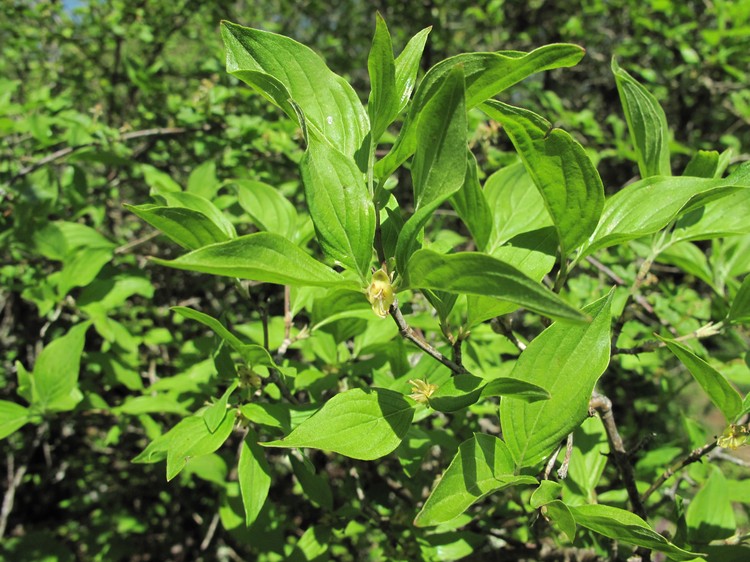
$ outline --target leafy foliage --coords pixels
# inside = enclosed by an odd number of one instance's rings
[[[9,2],[0,17],[0,197],[3,365],[0,424],[7,474],[0,517],[1,557],[16,560],[293,560],[624,559],[656,553],[674,560],[747,558],[749,483],[743,469],[750,411],[748,353],[750,214],[746,83],[747,51],[741,39],[750,20],[738,4],[618,3],[592,2],[579,14],[564,6],[503,3],[383,3],[377,15],[369,4],[152,2]],[[235,23],[252,12],[254,29]]]

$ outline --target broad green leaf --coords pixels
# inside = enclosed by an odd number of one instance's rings
[[[551,219],[546,209],[544,201],[539,191],[522,163],[518,162],[501,169],[490,176],[485,182],[484,191],[493,219],[493,229],[487,248],[488,253],[493,253],[496,248],[519,234],[543,228],[552,225]]]
[[[601,215],[604,202],[604,188],[598,173],[582,146],[563,130],[552,127],[551,123],[530,111],[492,100],[483,104],[481,108],[489,117],[501,123],[522,159],[528,173],[541,193],[548,211],[558,232],[563,255],[567,255],[584,242],[595,229]]]
[[[307,458],[303,457],[302,461],[298,460],[294,455],[289,455],[289,460],[291,464],[293,472],[306,496],[312,503],[329,511],[333,510],[333,497],[331,487],[326,478],[315,473],[315,468]]]
[[[711,465],[709,478],[701,489],[692,500],[688,506],[685,517],[688,528],[689,539],[691,543],[706,544],[714,540],[727,539],[735,534],[737,527],[728,484],[720,469]]]
[[[412,287],[492,297],[512,302],[549,317],[585,323],[587,317],[569,305],[549,289],[527,277],[517,269],[493,257],[478,253],[468,252],[451,255],[442,255],[429,250],[420,250],[413,255],[409,263],[410,282]]]
[[[478,250],[485,251],[493,229],[493,216],[478,179],[476,159],[470,151],[467,157],[466,176],[462,187],[450,199],[451,204],[470,232],[477,246]]]
[[[536,479],[530,476],[521,476],[514,474],[514,464],[508,449],[503,441],[490,435],[476,433],[473,437],[460,445],[458,452],[440,479],[414,520],[414,524],[419,527],[432,526],[447,522],[460,515],[473,504],[492,492],[516,485],[537,484]]]
[[[746,275],[739,289],[732,302],[728,316],[728,321],[732,323],[746,323],[750,322],[750,275]]]
[[[276,447],[307,447],[331,451],[353,458],[363,460],[373,460],[387,455],[398,446],[409,428],[414,414],[413,406],[398,392],[376,388],[367,390],[354,389],[338,394],[323,405],[321,409],[294,429],[288,436],[280,440],[262,443],[263,446]]]
[[[263,282],[297,286],[330,286],[352,283],[317,260],[296,245],[277,234],[261,232],[240,237],[229,241],[200,248],[173,260],[152,259],[155,263],[178,269],[233,277]]]
[[[457,65],[442,83],[440,87],[418,114],[416,128],[418,138],[415,147],[415,153],[411,169],[414,191],[415,211],[438,200],[442,201],[460,189],[464,182],[467,164],[467,120],[465,98],[463,68]]]
[[[705,205],[681,216],[676,223],[670,239],[671,243],[689,240],[703,240],[750,233],[750,223],[747,219],[750,214],[750,189],[742,189]]]
[[[634,146],[641,177],[646,178],[653,176],[671,176],[669,145],[669,132],[664,111],[655,97],[629,74],[619,66],[613,56],[611,65],[632,142]]]
[[[535,509],[537,509],[559,498],[562,491],[562,486],[560,483],[549,480],[543,480],[540,483],[538,488],[533,492],[529,501],[531,506]]]
[[[57,281],[58,284],[57,289],[58,296],[62,298],[73,288],[86,286],[94,280],[104,266],[111,261],[114,251],[110,248],[100,247],[96,248],[84,247],[72,253],[64,262],[63,268]]]
[[[290,118],[301,121],[289,101],[290,97],[302,112],[308,131],[320,141],[326,141],[351,159],[359,149],[369,130],[367,115],[355,92],[348,82],[331,71],[319,56],[306,46],[283,36],[222,21],[221,29],[226,49],[226,66],[228,72],[251,86],[287,113]]]
[[[689,552],[678,547],[656,532],[640,517],[628,511],[614,507],[599,504],[576,506],[568,506],[577,524],[612,539],[631,545],[639,546],[665,553],[673,560],[688,562],[704,556],[700,553]]]
[[[18,430],[30,421],[28,409],[16,403],[4,400],[0,400],[0,440],[5,438]]]
[[[32,404],[37,405],[44,411],[65,411],[73,409],[83,397],[78,390],[78,381],[81,357],[85,342],[85,335],[91,323],[86,321],[71,328],[66,335],[58,338],[47,345],[38,356],[34,368],[32,378],[33,397]]]
[[[565,534],[570,542],[574,542],[576,534],[576,522],[568,506],[560,500],[555,500],[545,504],[542,508],[542,513],[544,517],[550,520],[555,527]]]
[[[500,377],[489,381],[482,391],[482,396],[506,396],[525,401],[532,402],[549,399],[550,395],[545,389],[537,385],[517,379],[509,377]]]
[[[66,221],[55,221],[45,224],[41,229],[34,231],[33,238],[35,250],[48,259],[59,261],[64,261],[81,248],[108,248],[114,250],[115,245],[93,228],[82,224]]]
[[[450,377],[445,383],[441,384],[438,388],[428,399],[429,405],[437,411],[446,412],[453,412],[469,406],[477,402],[481,395],[486,383],[485,379],[469,374],[461,374]]]
[[[578,63],[585,52],[580,46],[566,44],[551,44],[527,53],[512,52],[484,53],[465,53],[444,60],[432,67],[422,80],[415,94],[410,111],[394,146],[387,156],[378,162],[375,167],[376,176],[382,179],[389,176],[415,152],[418,137],[416,124],[423,109],[441,87],[449,74],[457,67],[461,67],[465,78],[466,92],[466,109],[474,107],[534,73],[556,68],[573,66]]]
[[[401,113],[406,107],[408,103],[415,85],[421,59],[427,38],[431,30],[431,26],[420,31],[413,37],[409,41],[403,50],[395,60],[395,90],[397,102],[397,114]]]
[[[396,72],[392,41],[385,21],[378,11],[376,15],[376,28],[368,58],[368,69],[370,80],[370,92],[367,109],[371,126],[371,137],[375,146],[385,130],[399,113],[396,86]]]
[[[211,160],[204,162],[192,170],[188,178],[187,187],[187,191],[204,198],[210,200],[214,197],[221,184],[216,175],[216,163]]]
[[[137,206],[124,205],[126,209],[162,232],[174,242],[189,250],[197,249],[214,243],[226,241],[230,238],[205,215],[197,211],[181,207],[171,207],[146,204]]]
[[[147,414],[177,414],[183,416],[188,415],[189,411],[173,397],[165,394],[153,394],[142,396],[130,396],[119,406],[111,410],[116,414],[138,415]]]
[[[275,233],[293,241],[297,228],[297,213],[293,205],[277,189],[260,181],[244,180],[234,180],[232,183],[237,189],[239,203],[255,224],[260,230]]]
[[[276,366],[269,352],[263,346],[252,344],[246,344],[230,331],[218,320],[206,314],[187,307],[176,306],[171,309],[186,318],[198,321],[209,328],[241,355],[244,360],[250,365],[263,365],[269,367],[274,367]]]
[[[228,401],[233,392],[238,388],[238,381],[235,379],[218,400],[203,411],[203,418],[209,432],[214,433],[220,425],[227,413],[227,409]]]
[[[517,235],[492,251],[492,256],[516,268],[533,281],[540,282],[552,269],[555,263],[558,244],[558,237],[556,231],[551,226],[534,231],[526,232]],[[469,295],[467,301],[467,325],[470,327],[489,319],[515,311],[520,306],[508,301],[500,301],[493,298]]]
[[[169,207],[183,207],[201,213],[210,219],[217,227],[221,229],[228,238],[236,238],[236,233],[235,228],[229,219],[209,200],[196,194],[184,192],[172,192],[160,195],[157,199],[162,199]]]
[[[262,447],[257,444],[258,436],[252,428],[248,428],[248,432],[241,446],[240,455],[238,463],[238,478],[245,515],[245,522],[248,527],[255,521],[266,500],[271,482],[271,472]]]
[[[669,349],[685,366],[706,393],[713,404],[722,412],[729,423],[733,422],[742,408],[742,399],[739,394],[723,376],[706,362],[694,354],[686,347],[680,343],[657,335],[659,339],[665,343]]]
[[[608,365],[610,356],[610,309],[612,294],[607,295],[583,309],[594,318],[590,324],[578,325],[556,322],[535,338],[521,354],[515,364],[511,376],[537,385],[547,390],[551,396],[549,400],[531,403],[509,398],[503,399],[500,409],[501,424],[507,445],[518,467],[534,466],[548,458],[565,436],[579,426],[588,414],[588,404],[596,382]]]
[[[686,167],[682,175],[706,178],[716,178],[721,176],[720,161],[720,154],[716,151],[712,151],[698,150],[691,158]]]
[[[311,141],[301,164],[301,168],[307,204],[314,223],[318,241],[327,255],[359,273],[363,280],[367,275],[372,258],[375,227],[375,210],[362,174],[352,159],[337,150],[317,141]]]
[[[169,192],[180,192],[183,188],[166,173],[153,166],[145,164],[141,164],[140,168],[144,176],[144,180],[151,189],[151,195],[162,195]]]
[[[411,216],[402,227],[397,240],[395,253],[396,265],[399,274],[403,280],[404,284],[408,284],[410,272],[408,267],[410,258],[421,246],[422,242],[422,230],[442,202],[443,201],[438,199],[420,209]]]
[[[208,430],[202,416],[192,416],[181,421],[167,433],[162,436],[165,440],[167,455],[167,481],[177,476],[192,458],[211,454],[222,446],[232,432],[234,425],[235,417],[233,413],[228,413],[213,433]],[[134,458],[132,462],[137,462]]]
[[[750,163],[744,163],[726,178],[710,179],[687,177],[650,177],[628,185],[607,200],[596,230],[579,255],[578,259],[598,249],[646,236],[662,229],[681,215],[740,190],[750,188]]]

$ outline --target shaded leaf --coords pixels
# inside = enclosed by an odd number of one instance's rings
[[[241,446],[238,464],[238,480],[245,513],[245,523],[248,527],[255,521],[266,500],[271,482],[271,472],[262,447],[257,444],[258,436],[252,428],[248,428],[248,432]]]

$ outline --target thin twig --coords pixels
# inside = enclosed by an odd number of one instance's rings
[[[562,448],[562,442],[557,447],[547,463],[544,473],[544,480],[548,480],[556,461],[559,454]]]
[[[672,476],[687,466],[698,461],[717,447],[717,440],[714,441],[694,450],[684,458],[667,468],[640,497],[640,501],[644,502]]]
[[[203,540],[200,545],[200,550],[203,551],[207,550],[215,534],[220,518],[218,510],[213,516],[211,521],[208,527],[207,532]]]
[[[560,467],[557,472],[557,475],[560,480],[564,480],[567,476],[570,462],[572,454],[574,442],[573,439],[573,433],[571,432],[567,437],[565,454],[564,459]]]
[[[137,239],[131,241],[123,245],[118,247],[114,250],[114,254],[122,254],[127,252],[133,248],[138,246],[151,240],[157,237],[161,234],[161,231],[155,230]]]
[[[722,322],[716,323],[710,322],[687,334],[672,339],[673,341],[680,342],[695,339],[702,339],[714,336],[720,333],[723,326]],[[637,355],[643,353],[651,352],[667,346],[666,342],[650,340],[632,348],[613,348],[612,355],[622,354],[623,355]]]
[[[586,260],[597,269],[603,273],[620,286],[626,286],[627,282],[624,280],[612,270],[608,267],[591,256],[587,256]],[[633,297],[636,302],[646,311],[651,314],[655,314],[655,311],[648,301],[641,294],[635,294]]]
[[[517,338],[513,331],[508,317],[497,317],[492,319],[490,324],[493,331],[505,337],[522,352],[526,349],[527,346]]]
[[[394,302],[389,309],[390,314],[399,329],[401,336],[412,342],[423,351],[453,371],[454,374],[463,374],[467,372],[465,368],[444,356],[443,354],[432,346],[415,332],[406,322],[398,306],[398,302],[394,300]]]
[[[26,461],[16,468],[14,455],[11,451],[7,454],[6,459],[8,474],[8,487],[3,498],[2,506],[0,509],[0,541],[4,537],[9,517],[14,505],[15,495],[18,488],[21,484],[28,469],[28,465],[46,433],[47,427],[46,423],[38,426],[35,438],[28,450]]]
[[[626,488],[633,512],[646,521],[647,514],[637,489],[633,467],[618,430],[612,411],[612,401],[607,397],[595,392],[590,401],[590,407],[599,411],[601,419],[608,437],[612,454],[616,465]]]

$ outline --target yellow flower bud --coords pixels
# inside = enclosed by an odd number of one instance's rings
[[[385,269],[382,268],[373,273],[371,282],[366,292],[366,296],[372,307],[373,312],[380,317],[384,318],[388,315],[388,311],[395,299],[394,291],[391,283],[391,279]]]
[[[427,404],[430,397],[438,390],[438,386],[419,379],[417,379],[408,381],[412,386],[413,393],[408,396],[419,403]]]
[[[747,426],[744,425],[730,424],[723,433],[721,437],[717,441],[718,447],[735,450],[741,446],[745,445],[750,437],[750,431]]]

